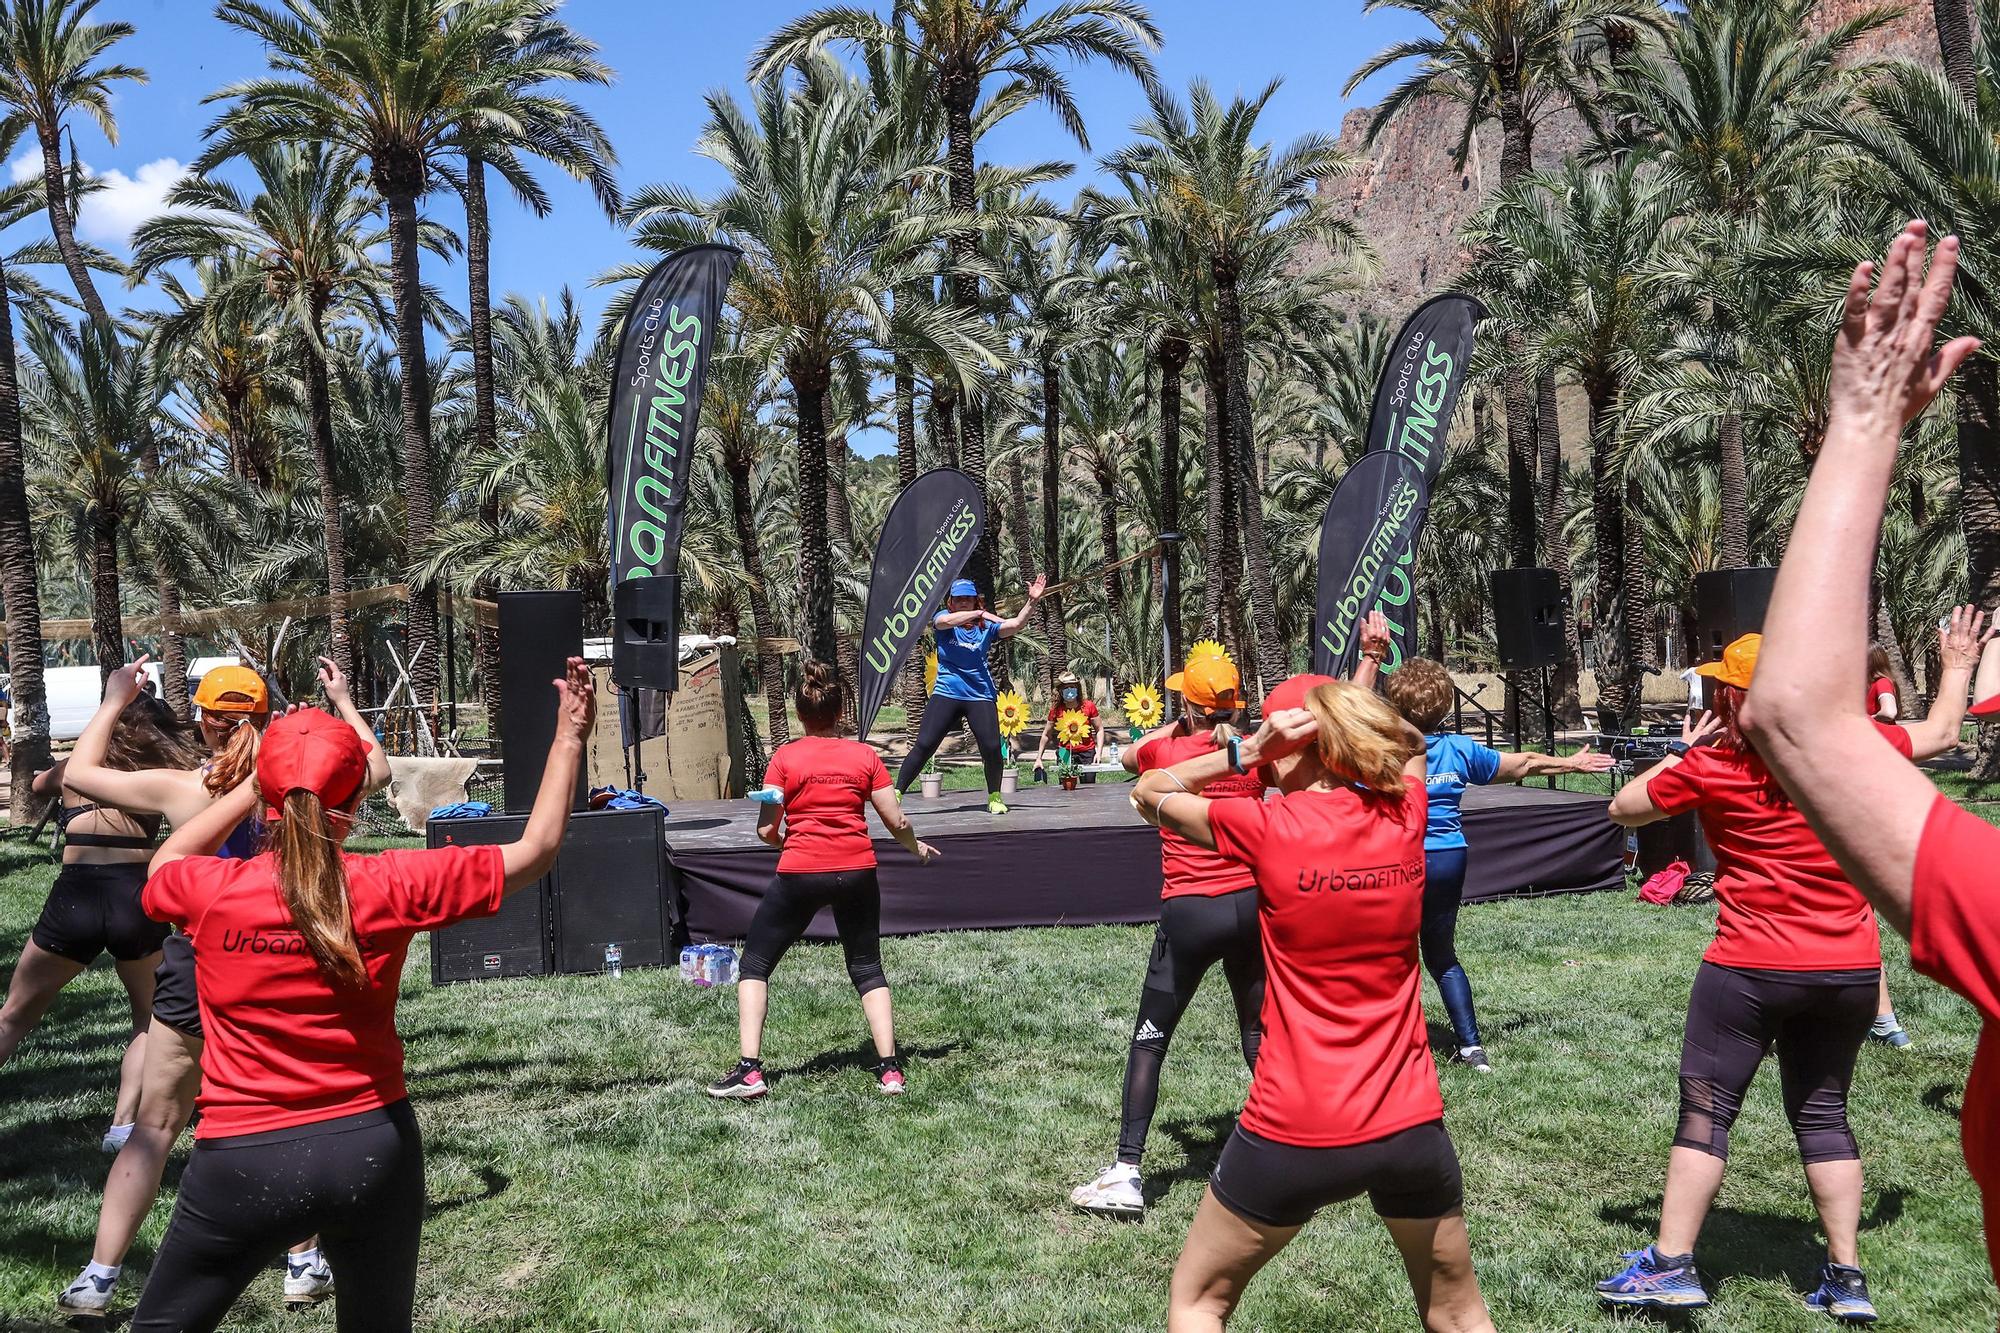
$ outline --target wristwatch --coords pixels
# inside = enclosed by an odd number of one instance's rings
[[[1665,743],[1664,748],[1671,755],[1678,757],[1684,757],[1692,747],[1687,742],[1678,740],[1670,740]]]
[[[1247,772],[1240,760],[1240,738],[1232,735],[1227,744],[1228,761],[1231,771],[1238,774],[1243,774]]]

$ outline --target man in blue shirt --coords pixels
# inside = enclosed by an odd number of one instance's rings
[[[938,661],[937,678],[913,747],[901,765],[896,782],[899,797],[907,791],[951,731],[963,720],[971,731],[982,758],[989,795],[988,812],[1003,815],[1008,808],[1000,797],[1001,739],[996,708],[997,693],[986,656],[994,638],[1007,639],[1020,631],[1045,592],[1047,579],[1038,575],[1030,586],[1023,607],[1013,616],[1005,619],[987,610],[975,582],[961,578],[952,583],[945,607],[933,619]]]

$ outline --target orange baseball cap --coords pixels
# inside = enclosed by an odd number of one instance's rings
[[[210,669],[201,679],[193,702],[204,711],[223,713],[255,714],[268,712],[270,707],[268,689],[264,680],[255,670],[239,665],[224,665]],[[244,697],[232,699],[224,695],[236,695]]]
[[[1700,665],[1695,668],[1696,674],[1717,680],[1723,684],[1746,689],[1750,687],[1761,645],[1761,633],[1752,633],[1741,636],[1724,649],[1719,661]]]
[[[1168,690],[1181,692],[1189,703],[1203,709],[1235,708],[1240,704],[1241,680],[1236,666],[1225,658],[1201,657],[1189,660],[1182,672],[1170,675],[1165,683]]]

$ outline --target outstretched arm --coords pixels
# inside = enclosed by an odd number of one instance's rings
[[[1025,602],[1013,616],[998,619],[998,634],[1002,639],[1014,636],[1025,626],[1035,607],[1046,593],[1046,575],[1037,575],[1028,588]]]
[[[1606,813],[1613,823],[1630,828],[1640,827],[1668,817],[1669,813],[1653,803],[1649,785],[1654,776],[1681,763],[1681,755],[1669,754],[1659,762],[1627,782],[1613,798]],[[1683,720],[1680,739],[1684,746],[1691,747],[1705,743],[1720,733],[1723,727],[1713,712],[1704,712],[1698,720]],[[1603,767],[1609,768],[1609,756],[1596,756],[1604,761]]]
[[[1506,783],[1543,775],[1603,772],[1614,766],[1611,756],[1596,752],[1591,746],[1586,746],[1570,756],[1553,756],[1537,752],[1510,752],[1502,754],[1498,771],[1492,781]]]
[[[1983,614],[1975,607],[1968,605],[1954,608],[1947,626],[1940,630],[1940,672],[1931,707],[1926,717],[1920,722],[1901,724],[1911,740],[1914,760],[1921,761],[1955,749],[1959,744],[1971,676],[1986,644],[1993,639],[1997,628],[1985,626]]]
[[[539,880],[552,867],[561,845],[582,762],[584,742],[591,729],[595,712],[594,686],[587,667],[581,658],[571,657],[564,677],[552,683],[559,695],[557,728],[547,758],[542,781],[520,838],[501,847],[507,894]]]
[[[892,836],[923,864],[928,865],[939,859],[940,854],[935,848],[919,839],[892,787],[883,787],[871,792],[870,802]]]
[[[1810,478],[1766,616],[1762,651],[1742,720],[1759,751],[1851,880],[1897,930],[1907,934],[1917,848],[1936,789],[1922,773],[1897,758],[1870,721],[1848,702],[1865,671],[1868,588],[1900,434],[1980,344],[1967,337],[1936,348],[1936,328],[1947,307],[1961,247],[1954,236],[1942,240],[1925,275],[1926,225],[1918,220],[1897,237],[1881,267],[1863,263],[1852,276],[1831,362],[1828,435]]]

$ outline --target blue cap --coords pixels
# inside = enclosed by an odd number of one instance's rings
[[[953,582],[949,591],[949,597],[978,597],[979,593],[976,583],[970,579],[961,578]]]

